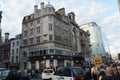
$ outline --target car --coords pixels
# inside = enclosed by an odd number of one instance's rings
[[[54,75],[53,75],[51,80],[84,80],[84,74],[85,76],[84,70],[80,67],[61,67],[57,69]]]
[[[41,75],[42,80],[48,79],[51,80],[51,78],[54,73],[54,69],[44,69]]]
[[[5,68],[0,68],[0,80],[5,80],[8,75],[10,71],[11,70],[9,70]]]

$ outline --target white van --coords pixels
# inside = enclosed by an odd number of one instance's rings
[[[62,67],[58,68],[54,75],[53,75],[51,80],[84,80],[84,70],[80,67]]]

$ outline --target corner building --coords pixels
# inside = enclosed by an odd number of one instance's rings
[[[78,65],[84,61],[84,53],[82,52],[80,38],[80,31],[79,27],[75,21],[75,14],[72,12],[71,12],[66,15],[65,10],[66,9],[62,8],[57,11],[55,11],[54,7],[50,4],[44,5],[43,1],[40,5],[41,9],[40,10],[36,4],[34,7],[34,13],[30,14],[31,15],[24,16],[22,23],[22,30],[21,49],[21,68],[24,69],[22,68],[33,69],[31,68],[38,69],[50,67],[54,67],[54,68],[62,66],[71,66]],[[81,34],[87,34],[89,39],[89,33],[84,31],[85,32]]]

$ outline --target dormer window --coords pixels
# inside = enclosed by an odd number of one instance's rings
[[[53,12],[54,8],[49,2],[45,7],[46,8],[46,12]]]
[[[49,12],[52,12],[52,8],[49,8]]]

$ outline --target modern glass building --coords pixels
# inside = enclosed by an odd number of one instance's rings
[[[104,48],[103,40],[102,35],[101,29],[100,26],[99,26],[94,22],[89,22],[91,23],[84,24],[80,26],[80,28],[86,31],[89,31],[90,35],[90,40],[92,47],[92,57],[103,56],[105,56],[106,52]]]

